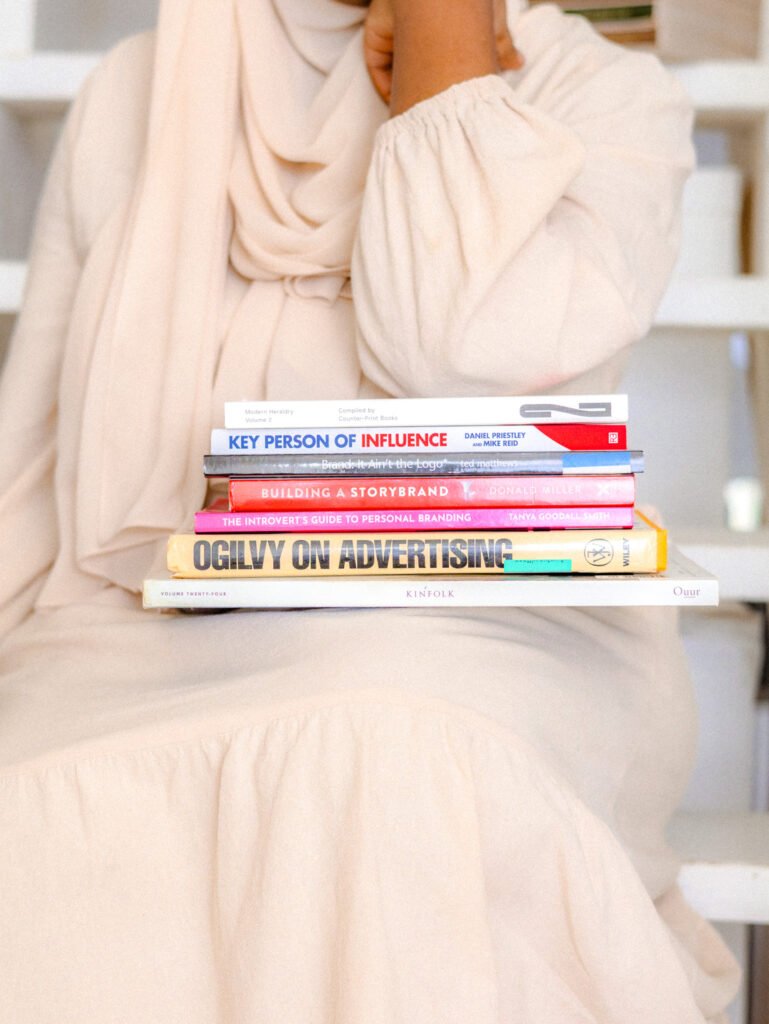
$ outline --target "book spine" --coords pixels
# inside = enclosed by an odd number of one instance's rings
[[[601,11],[605,12],[620,7],[624,10],[635,13],[640,11],[642,16],[653,13],[653,3],[648,0],[632,0],[632,2],[619,3],[618,0],[558,0],[558,5],[567,13],[581,13],[585,11]],[[538,3],[547,2],[552,2],[552,0],[532,0],[531,5],[534,6]]]
[[[608,529],[633,528],[633,508],[619,506],[600,508],[570,508],[566,507],[521,509],[501,508],[410,509],[341,511],[328,510],[262,513],[210,512],[205,510],[195,514],[195,533],[298,532],[403,531],[462,529],[470,530],[503,529],[525,530],[536,529],[586,529],[599,526]]]
[[[643,452],[620,451],[576,452],[499,452],[494,454],[483,452],[411,455],[364,454],[292,455],[205,455],[204,472],[207,477],[274,477],[299,476],[306,477],[502,475],[506,474],[547,475],[582,475],[639,473],[643,471]]]
[[[665,578],[657,575],[601,576],[479,576],[444,576],[437,580],[390,576],[281,578],[259,579],[148,579],[143,584],[143,607],[150,609],[313,608],[450,607],[499,607],[714,606],[718,604],[718,584],[715,579]]]
[[[376,427],[413,426],[482,424],[563,423],[579,422],[628,423],[628,406],[627,395],[607,395],[428,398],[406,399],[378,399],[235,402],[225,402],[225,427],[237,429],[255,427]]]
[[[423,428],[406,427],[398,430],[385,430],[358,428],[341,431],[316,428],[312,430],[254,428],[250,430],[213,429],[211,436],[211,454],[220,455],[243,453],[281,454],[288,451],[369,452],[377,450],[387,452],[401,451],[452,452],[516,450],[541,452],[552,451],[621,450],[627,448],[627,430],[624,424],[573,424],[498,426],[478,425],[462,427],[442,426]]]
[[[382,478],[361,478],[326,481],[314,479],[279,480],[231,480],[229,486],[229,504],[233,512],[263,512],[336,509],[427,509],[463,507],[516,507],[633,506],[635,499],[635,478],[631,475],[567,476],[510,477]]]
[[[168,570],[175,576],[184,578],[381,575],[502,574],[523,560],[526,572],[548,572],[547,565],[558,562],[558,572],[581,573],[636,573],[661,571],[665,566],[664,531],[643,527],[630,530],[608,531],[597,530],[510,532],[458,532],[427,534],[288,534],[211,535],[179,534],[170,536],[167,552]]]

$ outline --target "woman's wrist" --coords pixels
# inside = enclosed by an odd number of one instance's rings
[[[459,82],[496,72],[498,68],[495,34],[494,0],[391,0],[394,20],[394,44],[391,113],[395,115]]]

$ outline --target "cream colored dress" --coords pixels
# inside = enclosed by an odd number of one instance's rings
[[[738,983],[734,963],[712,930],[683,903],[663,829],[687,781],[694,745],[694,711],[674,616],[661,609],[286,611],[188,616],[142,612],[137,592],[164,542],[206,498],[198,463],[225,399],[612,390],[623,348],[646,332],[675,257],[680,190],[691,165],[690,112],[677,87],[653,59],[613,48],[551,7],[525,13],[514,23],[526,70],[462,83],[391,120],[367,83],[360,50],[360,12],[326,0],[237,1],[237,30],[226,40],[167,0],[158,32],[119,45],[96,72],[68,120],[43,199],[23,314],[4,376],[0,423],[3,646],[0,655],[0,1020],[4,1024],[685,1024],[719,1020]],[[198,162],[190,165],[184,114],[233,87],[204,56],[241,38],[238,129],[230,150],[211,106]],[[290,52],[283,64],[279,47],[251,61],[250,43],[280,38]],[[228,202],[200,199],[224,166]],[[182,90],[185,59],[198,64]],[[263,95],[276,119],[262,117]]]

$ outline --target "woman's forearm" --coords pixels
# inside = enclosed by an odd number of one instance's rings
[[[493,0],[392,0],[394,17],[393,85],[390,112],[395,115],[459,82],[496,72],[498,68],[495,41]]]

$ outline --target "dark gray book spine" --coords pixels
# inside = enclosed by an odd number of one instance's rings
[[[593,452],[515,452],[490,454],[483,452],[444,454],[328,454],[324,455],[302,454],[276,455],[241,454],[235,455],[205,455],[204,472],[207,477],[337,477],[460,476],[533,475],[599,475],[643,472],[644,455],[639,451],[597,451]]]

